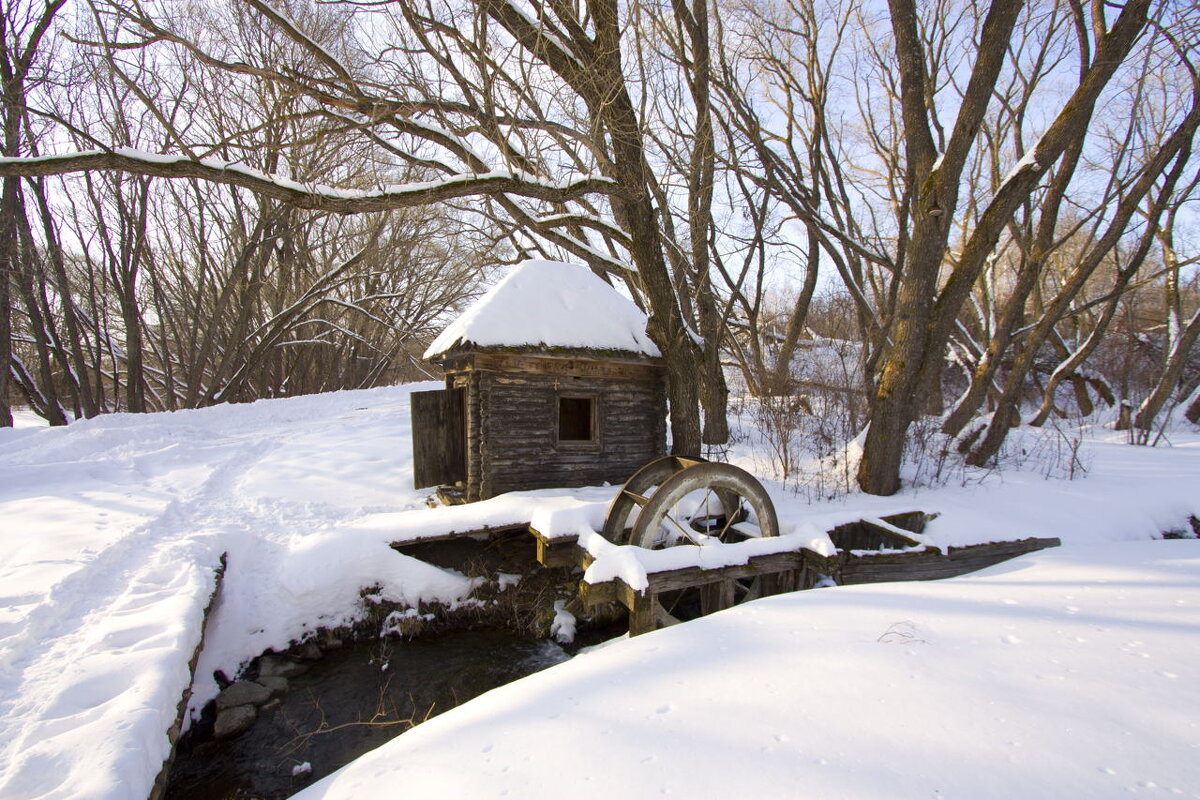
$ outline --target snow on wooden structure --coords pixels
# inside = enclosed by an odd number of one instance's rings
[[[412,395],[415,488],[440,486],[443,499],[474,501],[516,490],[620,483],[644,464],[664,453],[666,433],[665,371],[658,348],[645,336],[646,317],[632,302],[583,266],[534,259],[523,263],[464,312],[430,346],[424,357],[443,366],[446,389]]]

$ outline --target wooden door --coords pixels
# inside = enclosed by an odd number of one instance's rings
[[[466,479],[465,414],[465,391],[461,389],[434,390],[411,394],[411,410],[414,468],[414,489],[438,485],[452,484]]]

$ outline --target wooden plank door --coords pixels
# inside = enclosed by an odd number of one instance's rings
[[[412,393],[411,398],[411,411],[414,466],[414,489],[466,481],[465,414],[465,389],[448,389]]]

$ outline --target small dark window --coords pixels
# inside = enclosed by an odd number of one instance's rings
[[[559,412],[558,437],[560,441],[569,442],[590,442],[595,440],[595,435],[593,422],[594,398],[584,397],[559,397]]]

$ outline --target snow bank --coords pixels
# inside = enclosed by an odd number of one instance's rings
[[[625,351],[653,356],[662,355],[645,333],[647,318],[637,307],[585,267],[577,264],[539,260],[526,260],[473,304],[432,342],[423,356],[428,359],[441,354],[458,345],[497,346],[539,345],[553,347]]]
[[[282,648],[320,624],[347,620],[358,610],[360,589],[378,586],[385,597],[398,601],[455,600],[470,590],[470,580],[392,552],[387,533],[357,531],[341,524],[376,513],[424,508],[424,495],[412,491],[407,387],[292,399],[169,414],[107,416],[59,428],[26,427],[0,431],[0,747],[0,797],[145,798],[169,750],[167,733],[189,680],[188,663],[197,645],[220,556],[228,553],[228,567],[196,674],[194,709],[216,694],[215,669],[234,674],[241,663],[269,647]]]
[[[191,679],[188,662],[197,645],[203,613],[214,588],[214,572],[205,566],[216,561],[216,554],[199,543],[162,544],[120,584],[98,574],[85,581],[67,581],[56,586],[53,598],[26,619],[28,627],[4,638],[0,732],[4,771],[0,775],[0,796],[7,798],[146,798],[170,750],[166,732],[175,722],[177,706]],[[72,602],[67,586],[84,593]]]
[[[296,795],[296,800],[337,800],[389,796],[402,786],[406,797],[612,798],[668,795],[685,797],[1022,798],[1105,798],[1140,793],[1197,797],[1200,784],[1200,543],[1190,541],[1065,548],[1020,559],[971,577],[938,582],[842,587],[768,598],[696,621],[624,641],[501,688],[419,726]]]

